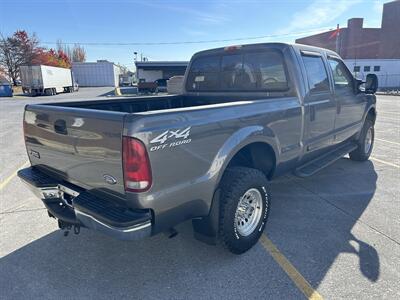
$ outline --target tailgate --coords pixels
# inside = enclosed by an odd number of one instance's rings
[[[24,121],[24,131],[27,153],[32,165],[39,167],[44,171],[62,179],[87,189],[94,189],[114,194],[124,195],[122,159],[122,136],[124,113],[75,108],[40,105],[28,105],[25,110]]]

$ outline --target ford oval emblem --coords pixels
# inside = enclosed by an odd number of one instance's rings
[[[104,174],[103,177],[106,183],[113,185],[117,183],[117,182],[116,178],[115,178],[112,176],[108,174]]]

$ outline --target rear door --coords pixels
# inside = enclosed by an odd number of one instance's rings
[[[350,137],[358,131],[360,127],[365,109],[366,103],[362,93],[356,93],[354,87],[354,79],[350,72],[342,61],[338,58],[329,55],[328,60],[334,85],[334,94],[338,105],[336,115],[335,132],[336,130],[335,142],[339,143]]]
[[[117,194],[124,194],[121,147],[122,149],[122,136],[124,113],[43,105],[28,105],[24,117],[24,131],[27,153],[32,164],[57,177],[87,189],[102,191]],[[110,176],[116,180],[110,180]]]
[[[328,77],[327,67],[321,53],[310,51],[301,51],[301,58],[305,72],[306,85],[308,89],[304,100],[305,108],[305,139],[306,152],[317,150],[331,145],[333,141],[333,137],[335,126],[336,106],[336,102],[333,95]]]

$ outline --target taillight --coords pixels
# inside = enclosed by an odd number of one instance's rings
[[[123,160],[124,179],[125,191],[142,192],[147,190],[151,187],[152,179],[151,170],[149,158],[145,147],[143,143],[135,138],[127,137],[123,137],[123,154],[122,152]]]

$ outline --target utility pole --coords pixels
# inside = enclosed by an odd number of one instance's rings
[[[339,24],[337,24],[336,35],[336,54],[337,52],[340,56],[340,31]]]

